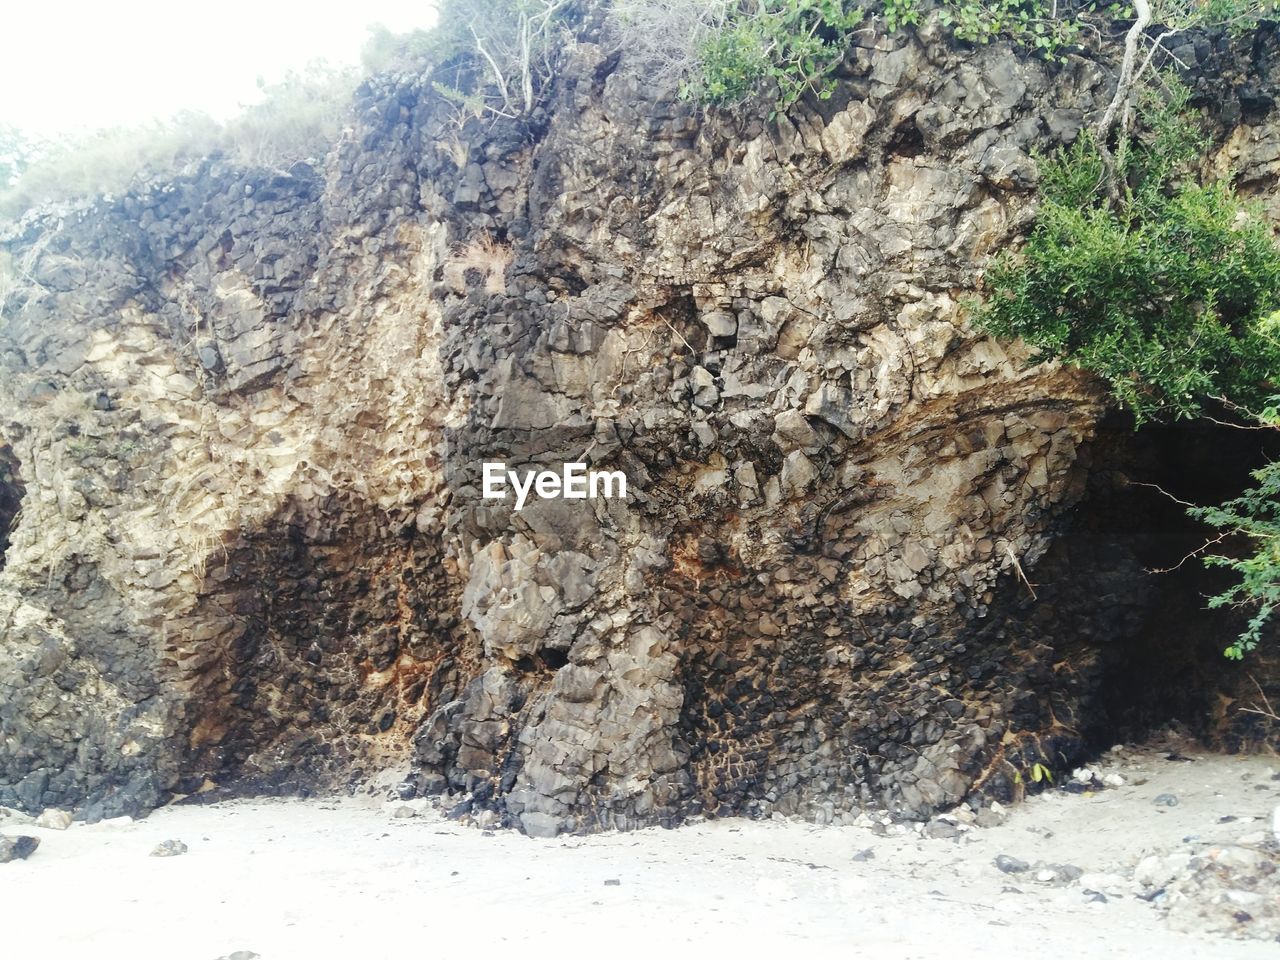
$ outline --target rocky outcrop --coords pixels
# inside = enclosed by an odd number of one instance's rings
[[[776,121],[697,112],[637,78],[623,56],[588,38],[571,52],[546,107],[527,119],[460,128],[419,76],[377,76],[358,93],[349,130],[324,162],[275,171],[237,169],[214,157],[163,183],[26,219],[4,241],[16,279],[4,306],[0,510],[18,516],[0,579],[0,804],[73,806],[88,818],[148,808],[169,796],[233,782],[289,791],[333,784],[406,763],[415,789],[458,792],[532,834],[676,822],[690,813],[801,813],[821,820],[871,801],[915,817],[977,795],[1009,797],[1030,763],[1071,763],[1085,747],[1102,660],[1088,631],[1030,629],[1034,570],[1083,492],[1104,394],[1090,379],[974,334],[962,309],[988,256],[1012,243],[1034,215],[1035,151],[1072,137],[1109,93],[1109,69],[1083,57],[1051,66],[1000,46],[962,50],[926,29],[859,47],[831,100],[798,106]],[[522,471],[580,461],[627,475],[626,500],[484,499],[480,470],[490,460]],[[1210,70],[1219,99],[1236,105],[1227,147],[1257,186],[1273,182],[1280,131],[1262,105]],[[1275,44],[1257,48],[1249,85],[1265,76]]]

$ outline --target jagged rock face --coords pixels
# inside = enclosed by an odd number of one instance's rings
[[[979,792],[1006,797],[1022,764],[1069,761],[1084,742],[1079,710],[1097,693],[1099,656],[1089,641],[1026,628],[1026,582],[1086,484],[1087,445],[1103,409],[1098,384],[972,333],[961,308],[987,256],[1014,241],[1034,211],[1032,150],[1072,136],[1108,92],[1106,69],[1083,60],[1052,67],[998,47],[961,51],[926,33],[860,48],[832,99],[776,121],[705,116],[642,83],[600,45],[582,43],[532,120],[460,129],[417,77],[378,77],[357,97],[352,128],[323,164],[264,174],[210,161],[169,183],[27,222],[5,241],[19,277],[0,334],[7,502],[26,489],[0,581],[0,802],[78,807],[87,817],[141,809],[214,780],[299,790],[408,762],[421,789],[462,791],[531,833],[677,822],[689,812],[818,815],[877,801],[916,817]],[[521,471],[581,461],[627,474],[627,499],[513,501],[481,497],[484,461]],[[1269,182],[1276,131],[1251,114],[1228,143],[1259,182]]]

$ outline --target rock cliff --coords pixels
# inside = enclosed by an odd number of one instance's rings
[[[1034,216],[1035,152],[1070,139],[1109,96],[1113,70],[1085,56],[1050,65],[1000,45],[965,49],[930,30],[871,38],[851,56],[832,99],[798,106],[776,120],[696,110],[637,78],[622,54],[588,36],[570,52],[546,106],[527,119],[457,126],[447,105],[413,74],[375,76],[357,94],[346,133],[326,158],[280,170],[245,169],[215,157],[117,196],[29,214],[3,237],[11,274],[0,324],[0,531],[11,528],[0,574],[0,804],[73,807],[88,819],[140,810],[217,784],[286,792],[333,786],[399,766],[417,791],[453,791],[532,834],[677,822],[689,814],[803,814],[823,821],[870,802],[916,817],[969,798],[1013,796],[1021,769],[1074,762],[1104,723],[1109,644],[1142,619],[1142,596],[1107,596],[1076,547],[1047,555],[1098,472],[1104,393],[1091,379],[972,333],[963,310],[988,256],[1016,241]],[[1221,157],[1260,195],[1280,173],[1280,128],[1271,111],[1276,38],[1264,29],[1249,49],[1200,39],[1179,50],[1220,124]],[[481,496],[483,462],[525,470],[581,461],[628,476],[627,499],[499,501]]]

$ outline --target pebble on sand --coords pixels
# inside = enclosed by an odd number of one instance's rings
[[[39,839],[31,836],[16,836],[12,837],[0,836],[0,863],[6,863],[15,860],[24,860],[32,854],[40,844]]]
[[[150,856],[155,857],[169,857],[182,855],[188,852],[188,847],[183,841],[170,839],[158,844],[151,852]]]

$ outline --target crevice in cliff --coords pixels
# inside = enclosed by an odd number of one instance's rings
[[[1240,710],[1256,692],[1251,677],[1276,677],[1275,654],[1261,648],[1240,663],[1226,659],[1222,651],[1241,630],[1245,615],[1235,611],[1206,609],[1207,598],[1222,591],[1232,581],[1229,572],[1206,567],[1194,553],[1206,544],[1207,530],[1169,496],[1197,504],[1213,504],[1238,495],[1250,482],[1249,473],[1280,452],[1271,433],[1236,429],[1202,420],[1146,427],[1135,433],[1126,419],[1116,414],[1104,422],[1092,450],[1094,467],[1086,500],[1079,507],[1071,531],[1056,544],[1038,568],[1034,578],[1047,588],[1049,609],[1058,608],[1058,617],[1036,616],[1078,653],[1077,663],[1097,663],[1098,690],[1081,711],[1082,734],[1100,750],[1124,739],[1138,739],[1168,724],[1180,725],[1209,745],[1237,751],[1262,743],[1268,735],[1265,722]],[[1228,540],[1214,550],[1228,552],[1237,547]]]
[[[11,447],[0,437],[0,570],[4,570],[12,531],[16,526],[20,517],[22,502],[25,495],[25,487],[20,474],[20,464]]]

